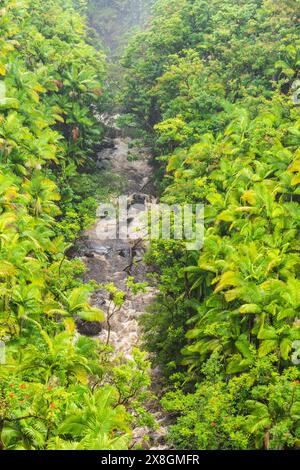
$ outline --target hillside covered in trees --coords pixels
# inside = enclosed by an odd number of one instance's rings
[[[0,338],[5,344],[5,359],[0,366],[0,449],[12,450],[128,449],[132,427],[140,415],[140,401],[144,401],[143,388],[148,380],[144,372],[148,367],[142,356],[136,353],[136,359],[124,364],[112,359],[110,352],[100,342],[76,333],[75,320],[101,321],[105,318],[103,312],[89,304],[89,297],[96,287],[92,284],[82,284],[80,276],[84,269],[83,262],[65,255],[72,241],[94,216],[97,204],[87,191],[97,187],[89,173],[82,173],[83,163],[88,166],[89,159],[102,138],[103,130],[94,116],[93,107],[101,108],[105,70],[105,60],[103,54],[87,44],[84,22],[70,0],[48,0],[46,10],[44,1],[17,1],[5,0],[0,12],[0,70],[2,95],[0,121],[0,192],[1,198],[0,231]],[[135,413],[127,412],[129,400]],[[79,184],[77,172],[81,167]]]
[[[135,450],[149,445],[149,430],[159,428],[148,408],[153,398],[153,370],[159,370],[159,401],[168,423],[163,449],[192,450],[292,450],[300,448],[300,315],[300,207],[300,111],[298,95],[300,56],[300,6],[298,0],[158,0],[150,10],[151,1],[57,0],[2,0],[0,11],[0,343],[2,353],[0,367],[0,450]],[[83,257],[74,255],[76,241],[93,224],[98,203],[121,191],[121,180],[98,165],[95,157],[104,146],[106,128],[99,118],[111,103],[110,66],[102,48],[117,49],[133,26],[144,25],[139,32],[132,33],[117,69],[122,71],[114,104],[122,111],[121,122],[151,154],[157,196],[166,205],[202,203],[205,207],[205,240],[202,250],[187,251],[184,242],[173,240],[153,240],[142,262],[149,268],[147,280],[156,291],[155,299],[140,318],[141,340],[129,358],[121,355],[98,336],[79,334],[79,324],[104,324],[106,312],[90,301],[99,288],[96,281],[85,279]],[[119,290],[111,281],[105,288],[117,313],[129,294]],[[139,283],[128,277],[128,286],[136,294],[146,292],[146,283]],[[144,429],[143,440],[137,444],[136,429]],[[127,160],[139,159],[129,152]]]
[[[299,369],[292,359],[293,349],[300,337],[299,222],[299,177],[300,109],[293,100],[292,86],[298,75],[300,62],[300,7],[298,1],[256,0],[182,0],[161,0],[156,3],[154,16],[149,27],[131,41],[124,58],[125,76],[124,105],[130,119],[144,129],[164,170],[164,177],[161,183],[163,201],[170,204],[202,202],[205,206],[205,243],[201,252],[188,252],[175,242],[161,242],[153,244],[147,260],[157,267],[160,296],[143,322],[147,348],[154,353],[155,362],[163,366],[171,389],[162,400],[166,409],[178,416],[170,431],[171,442],[179,449],[279,449],[299,447]]]

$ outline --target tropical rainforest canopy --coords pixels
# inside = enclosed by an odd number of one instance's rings
[[[144,353],[136,350],[131,360],[118,357],[98,340],[78,335],[75,320],[102,321],[104,314],[88,302],[96,284],[82,282],[83,262],[67,255],[72,243],[93,220],[97,203],[93,157],[105,133],[96,115],[112,105],[104,53],[92,46],[98,33],[88,30],[86,16],[101,22],[115,4],[126,12],[128,1],[116,2],[69,0],[1,0],[0,19],[0,338],[5,344],[6,359],[0,367],[0,449],[129,449],[133,429],[152,421],[143,406],[150,383],[148,357],[161,369],[165,379],[162,407],[173,417],[167,439],[171,449],[294,449],[300,447],[300,374],[299,370],[300,306],[300,109],[295,91],[300,65],[300,6],[298,0],[157,0],[145,27],[131,37],[120,63],[122,77],[113,97],[124,120],[151,149],[156,169],[156,185],[161,201],[171,204],[202,203],[205,207],[205,243],[201,251],[187,251],[182,241],[153,241],[145,260],[153,269],[152,280],[159,288],[157,299],[142,319]],[[118,304],[123,296],[110,286],[112,299]],[[101,198],[112,191],[104,176]]]

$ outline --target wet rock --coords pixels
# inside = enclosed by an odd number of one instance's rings
[[[110,251],[110,248],[103,246],[98,246],[100,247],[95,247],[94,249],[94,253],[98,254],[96,255],[104,256],[108,255]]]
[[[150,178],[146,176],[146,177],[143,178],[142,183],[142,187],[141,189],[147,188],[146,187],[149,183],[150,182]]]
[[[150,436],[151,440],[157,445],[164,445],[165,443],[167,432],[168,431],[164,428],[161,428],[155,432],[151,433]]]
[[[113,156],[114,153],[111,149],[107,148],[106,148],[97,154],[97,156],[99,161],[107,160],[111,160]]]
[[[116,147],[115,142],[113,138],[105,137],[102,142],[102,144],[100,150],[100,151],[104,149],[115,149]]]
[[[127,248],[122,248],[117,251],[118,255],[124,258],[126,258],[130,257],[131,253],[131,250]]]
[[[70,258],[80,257],[84,257],[86,253],[91,251],[89,238],[86,236],[82,236],[82,237],[78,239],[74,245],[66,251],[66,255]]]
[[[101,333],[103,325],[101,322],[88,322],[81,319],[77,319],[76,322],[77,329],[80,334],[84,336],[93,337],[99,335],[99,333]]]
[[[86,252],[85,254],[84,252],[84,257],[88,258],[92,258],[91,259],[95,257],[95,254],[91,252]]]
[[[102,291],[97,291],[92,295],[93,304],[97,305],[97,307],[102,307],[102,308],[106,305],[106,301],[101,292]]]
[[[99,214],[96,215],[103,221],[104,220],[108,220],[109,215],[107,210],[106,213],[103,214],[102,212],[99,216]]]
[[[141,193],[135,193],[130,196],[129,195],[128,202],[129,206],[131,206],[137,204],[144,204],[149,201],[149,195]]]

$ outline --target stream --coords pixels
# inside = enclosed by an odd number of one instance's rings
[[[93,279],[99,284],[113,283],[119,289],[126,292],[125,303],[113,316],[110,320],[102,324],[89,325],[84,323],[78,327],[80,333],[99,338],[104,343],[109,343],[114,349],[116,354],[121,354],[128,359],[132,358],[132,349],[140,346],[141,333],[138,320],[155,298],[157,293],[156,286],[148,286],[146,292],[135,295],[126,289],[126,283],[129,276],[134,277],[135,282],[147,282],[147,272],[151,269],[144,264],[143,259],[148,243],[141,238],[134,240],[106,239],[99,238],[99,233],[108,230],[112,220],[103,216],[97,218],[94,226],[85,232],[79,252],[86,266],[85,283]],[[156,202],[155,191],[152,183],[153,169],[150,152],[145,149],[135,149],[134,158],[131,157],[133,142],[130,137],[125,137],[118,133],[110,142],[109,147],[103,149],[98,155],[97,166],[101,169],[107,169],[126,180],[126,194],[133,203],[145,204]],[[132,446],[138,445],[150,450],[162,450],[167,449],[165,438],[167,432],[168,416],[164,414],[157,399],[147,405],[147,410],[151,413],[158,424],[159,428],[153,431],[145,427],[134,429]],[[105,311],[107,318],[111,304],[108,294],[102,289],[95,292],[91,300],[93,305]],[[160,371],[156,369],[150,371],[152,382],[151,390],[158,398],[162,389]],[[129,226],[141,226],[143,211],[135,211],[128,222]]]

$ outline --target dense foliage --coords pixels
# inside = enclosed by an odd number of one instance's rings
[[[205,243],[201,252],[188,252],[177,242],[154,243],[148,257],[150,262],[157,266],[160,295],[157,303],[143,321],[147,346],[173,384],[163,401],[165,408],[177,416],[177,423],[171,428],[170,439],[180,449],[286,449],[300,446],[300,410],[299,371],[294,349],[300,338],[299,211],[300,109],[292,100],[292,84],[297,79],[300,62],[300,8],[297,0],[180,0],[161,0],[156,3],[154,16],[148,28],[133,39],[124,56],[125,77],[124,103],[127,119],[147,132],[165,169],[162,200],[169,203],[201,202],[205,204]]]
[[[94,114],[101,104],[105,65],[103,54],[86,43],[85,25],[78,11],[84,12],[84,3],[65,0],[3,0],[0,11],[0,308],[0,341],[5,343],[5,360],[1,355],[0,376],[0,449],[123,449],[129,446],[132,425],[143,415],[140,404],[144,399],[144,389],[149,380],[146,372],[148,364],[137,350],[134,359],[126,363],[121,359],[112,359],[109,350],[95,340],[78,336],[75,327],[75,319],[80,318],[88,321],[103,320],[103,312],[90,306],[89,297],[95,286],[81,285],[78,279],[84,268],[79,260],[69,260],[65,255],[69,243],[88,222],[95,205],[93,197],[82,200],[89,175],[81,175],[81,184],[78,184],[77,169],[87,166],[96,144],[100,142],[103,132]]]
[[[179,449],[294,449],[300,447],[300,384],[299,361],[300,321],[299,233],[300,225],[300,108],[292,97],[300,66],[300,6],[297,0],[157,0],[148,28],[134,36],[123,57],[123,122],[136,128],[152,145],[163,176],[160,181],[161,199],[168,204],[201,203],[205,204],[205,242],[202,251],[187,251],[182,241],[154,241],[147,256],[160,290],[157,301],[142,319],[146,347],[166,376],[166,390],[161,404],[175,420],[169,431],[169,444]],[[105,313],[89,304],[96,283],[83,284],[80,278],[85,268],[80,260],[67,257],[70,244],[94,217],[97,194],[105,197],[113,185],[111,174],[96,174],[93,158],[104,134],[97,117],[106,101],[106,69],[104,53],[91,46],[97,42],[85,26],[86,0],[1,0],[0,17],[0,449],[128,449],[131,445],[132,428],[151,422],[143,407],[148,397],[149,363],[137,349],[132,360],[116,357],[108,346],[76,333],[76,320],[102,321]],[[89,16],[106,44],[115,50],[127,30],[143,21],[151,1],[129,0],[89,0]],[[111,284],[106,286],[113,306],[120,308],[125,296]]]

